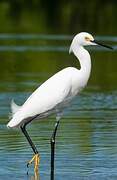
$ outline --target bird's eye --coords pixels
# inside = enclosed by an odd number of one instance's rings
[[[85,37],[86,42],[87,41],[90,41],[90,38],[89,37]]]

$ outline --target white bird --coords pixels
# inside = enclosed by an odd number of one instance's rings
[[[54,143],[57,129],[59,122],[62,113],[64,108],[68,106],[69,102],[85,87],[88,81],[90,75],[91,69],[91,60],[89,52],[84,48],[84,46],[91,45],[96,45],[98,44],[108,48],[112,48],[108,46],[99,43],[99,42],[95,41],[92,35],[88,33],[84,32],[82,32],[78,34],[73,38],[69,51],[69,53],[73,52],[77,59],[79,60],[80,64],[80,69],[78,69],[74,67],[68,67],[60,71],[51,77],[35,90],[22,106],[18,106],[12,101],[11,105],[12,113],[12,118],[7,125],[7,127],[14,128],[19,126],[27,139],[33,150],[35,155],[29,163],[30,164],[34,159],[35,163],[35,170],[39,169],[38,168],[39,160],[39,155],[37,150],[26,130],[26,125],[35,119],[45,118],[46,117],[55,112],[57,123],[55,124],[55,128],[51,139],[51,143]],[[54,153],[51,160],[53,160]]]

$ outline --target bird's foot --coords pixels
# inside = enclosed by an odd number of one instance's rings
[[[38,170],[39,165],[40,161],[40,157],[38,153],[34,155],[31,160],[27,163],[27,167],[29,167],[30,163],[31,165],[34,160],[34,171],[37,172]]]

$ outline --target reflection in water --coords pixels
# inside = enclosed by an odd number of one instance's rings
[[[117,80],[116,76],[117,58],[117,54],[115,51],[111,52],[109,51],[105,53],[102,49],[98,51],[92,51],[92,59],[96,59],[92,63],[93,65],[91,77],[87,87],[75,100],[72,107],[65,111],[64,116],[61,121],[57,136],[56,153],[56,180],[69,180],[74,179],[85,180],[92,179],[98,180],[99,178],[105,180],[109,178],[112,180],[117,179],[117,175],[116,171],[117,165],[117,123],[116,119],[117,115]],[[13,98],[20,106],[36,87],[38,87],[43,81],[47,79],[56,72],[65,67],[72,66],[78,66],[78,62],[66,53],[66,49],[60,49],[55,52],[56,48],[59,47],[68,46],[68,40],[64,38],[64,41],[56,41],[54,36],[54,41],[48,41],[49,37],[46,39],[39,39],[39,44],[43,51],[36,52],[35,45],[38,45],[38,43],[32,39],[21,40],[19,39],[12,40],[12,38],[1,40],[1,47],[7,46],[9,48],[12,42],[14,46],[17,50],[16,44],[22,47],[31,45],[35,49],[25,51],[3,52],[1,49],[0,56],[0,136],[0,160],[1,164],[0,169],[0,179],[4,179],[9,180],[9,176],[16,180],[24,179],[25,180],[35,179],[50,180],[50,138],[55,121],[55,117],[50,117],[45,120],[36,121],[30,125],[28,131],[37,146],[41,156],[40,169],[40,175],[37,173],[33,175],[33,167],[30,167],[30,171],[28,176],[26,176],[26,164],[32,155],[32,151],[27,142],[19,130],[12,130],[5,128],[8,121],[8,116],[10,109],[10,102]],[[41,46],[43,45],[49,48],[53,45],[53,51],[48,51]],[[112,39],[111,39],[112,43],[117,43]]]
[[[37,172],[36,170],[33,176],[29,176],[28,180],[41,180],[40,177],[38,170]]]
[[[73,0],[68,2],[55,0],[48,1],[42,0],[30,0],[20,1],[2,0],[0,3],[0,76],[0,179],[10,180],[11,176],[13,180],[43,180],[50,180],[50,146],[49,141],[54,124],[54,116],[48,119],[35,122],[28,129],[41,155],[40,173],[33,174],[33,167],[30,167],[30,171],[28,177],[26,174],[27,169],[26,166],[27,161],[31,158],[32,152],[27,142],[19,130],[12,130],[5,128],[8,121],[8,116],[10,109],[10,102],[12,98],[21,105],[34,89],[56,72],[65,67],[72,66],[78,66],[78,62],[73,57],[68,55],[67,53],[71,38],[75,34],[81,31],[85,31],[92,32],[92,34],[97,35],[97,39],[111,42],[116,50],[117,37],[115,37],[117,31],[116,20],[116,0],[106,1],[86,1],[82,2]],[[87,87],[79,97],[75,99],[72,107],[66,111],[61,121],[57,136],[56,153],[56,175],[55,179],[60,180],[98,180],[100,179],[105,180],[109,179],[113,180],[117,179],[117,120],[116,122],[117,112],[117,54],[115,51],[111,52],[105,52],[104,49],[95,49],[98,51],[92,50],[92,64],[93,65],[91,77]],[[51,34],[57,34],[57,36]]]
[[[85,91],[77,98],[70,109],[65,112],[64,118],[61,119],[61,122],[59,127],[56,142],[57,140],[56,149],[56,179],[62,179],[66,180],[77,179],[78,176],[80,180],[85,179],[94,179],[98,180],[101,176],[105,180],[109,177],[113,180],[112,176],[116,175],[117,159],[117,121],[116,123],[117,112],[116,108],[117,104],[117,92],[100,93],[94,92],[89,92]],[[9,179],[8,175],[12,175],[13,179],[21,179],[26,180],[35,179],[50,180],[50,146],[49,141],[52,131],[54,124],[54,117],[52,117],[47,120],[43,120],[32,123],[28,128],[29,133],[37,146],[41,156],[40,167],[40,174],[33,174],[33,166],[30,165],[29,174],[26,178],[26,163],[32,155],[32,151],[27,142],[19,130],[11,130],[6,128],[4,124],[7,120],[7,118],[0,118],[1,125],[0,132],[0,152],[3,156],[0,156],[0,161],[2,165],[0,169],[1,178]],[[13,94],[19,99],[21,93],[15,95],[15,93]],[[7,110],[6,108],[3,115],[5,117]],[[23,100],[26,95],[24,92],[22,99]],[[6,106],[4,104],[4,109]]]

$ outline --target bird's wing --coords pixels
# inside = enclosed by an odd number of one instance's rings
[[[22,108],[22,110],[24,110],[27,115],[27,116],[40,114],[48,111],[52,109],[58,104],[59,104],[64,101],[65,101],[68,96],[69,96],[71,88],[69,80],[69,78],[67,79],[68,78],[61,79],[58,75],[57,78],[54,77],[50,79],[40,86],[27,100],[24,104]]]
[[[30,118],[28,117],[33,117],[40,114],[45,113],[48,111],[52,110],[54,108],[59,104],[64,103],[65,100],[69,97],[71,90],[71,75],[70,71],[60,71],[60,72],[56,74],[50,78],[38,88],[37,89],[27,100],[19,110],[14,114],[12,120],[10,120],[16,124],[20,124],[25,119]]]

